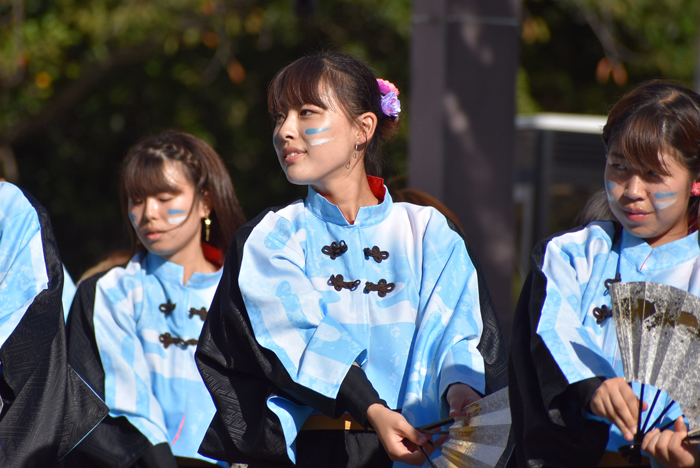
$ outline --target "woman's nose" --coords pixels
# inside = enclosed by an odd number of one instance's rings
[[[292,139],[296,138],[298,136],[297,125],[297,120],[295,112],[289,112],[284,121],[280,127],[278,137],[285,140]]]
[[[147,219],[153,219],[157,217],[157,212],[159,208],[158,202],[155,198],[147,197],[144,203],[144,211],[143,216]]]
[[[625,189],[624,193],[628,198],[633,199],[638,199],[646,197],[646,187],[643,180],[637,175],[632,175],[629,179],[625,185]]]

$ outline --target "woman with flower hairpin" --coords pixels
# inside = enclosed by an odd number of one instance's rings
[[[382,467],[397,461],[421,466],[434,447],[416,428],[460,411],[464,405],[505,386],[505,354],[500,331],[484,281],[472,252],[454,225],[433,208],[393,202],[379,175],[381,142],[396,133],[400,113],[399,92],[389,81],[377,80],[367,66],[347,54],[322,53],[299,59],[279,72],[269,87],[268,108],[275,122],[273,143],[279,162],[290,183],[308,186],[308,196],[281,208],[269,209],[238,231],[230,248],[223,277],[202,333],[196,356],[200,370],[218,408],[200,451],[208,456],[258,467],[275,466]]]

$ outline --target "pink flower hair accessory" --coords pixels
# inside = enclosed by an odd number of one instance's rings
[[[694,196],[700,196],[700,182],[694,182],[691,187],[691,195]]]
[[[395,93],[397,97],[400,93],[397,87],[392,83],[387,80],[379,79],[377,79],[377,81],[381,94],[385,95],[389,93]]]
[[[377,79],[380,92],[383,95],[380,102],[383,113],[388,116],[396,118],[401,111],[401,107],[399,99],[398,100],[399,91],[395,85],[387,80]]]

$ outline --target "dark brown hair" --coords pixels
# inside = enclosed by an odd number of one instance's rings
[[[383,113],[381,107],[382,96],[374,74],[364,63],[349,55],[333,52],[319,52],[319,53],[301,58],[279,71],[270,84],[268,95],[268,111],[273,116],[288,109],[298,108],[305,104],[312,104],[327,110],[331,104],[322,96],[325,90],[332,91],[339,105],[349,120],[353,121],[365,112],[373,112],[378,120],[375,136],[367,144],[364,161],[365,169],[368,175],[381,176],[382,167],[381,142],[390,140],[398,131],[399,117],[388,116]]]
[[[173,130],[169,130],[159,135],[145,138],[130,148],[121,165],[120,190],[120,200],[123,214],[128,225],[134,252],[143,249],[129,220],[128,205],[129,198],[140,199],[163,192],[178,192],[165,178],[164,165],[167,161],[176,161],[182,164],[186,175],[195,188],[195,197],[209,196],[211,201],[211,212],[209,217],[212,221],[210,229],[210,244],[225,254],[234,232],[246,221],[239,204],[228,172],[220,157],[213,148],[203,141],[189,134]]]
[[[694,180],[700,175],[700,95],[678,84],[664,81],[650,81],[640,85],[628,93],[613,106],[603,131],[603,140],[608,152],[613,143],[617,142],[624,157],[637,169],[650,169],[661,174],[668,175],[668,171],[659,158],[660,150],[676,158],[678,162],[686,168]],[[691,197],[688,212],[694,217],[698,215],[699,197]]]

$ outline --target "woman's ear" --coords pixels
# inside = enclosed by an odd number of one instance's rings
[[[358,117],[358,123],[359,127],[357,137],[360,145],[366,144],[372,137],[376,130],[378,122],[377,116],[371,112],[366,112]]]
[[[199,212],[200,218],[208,218],[211,212],[212,208],[212,201],[208,191],[203,191],[201,196],[199,199]]]

